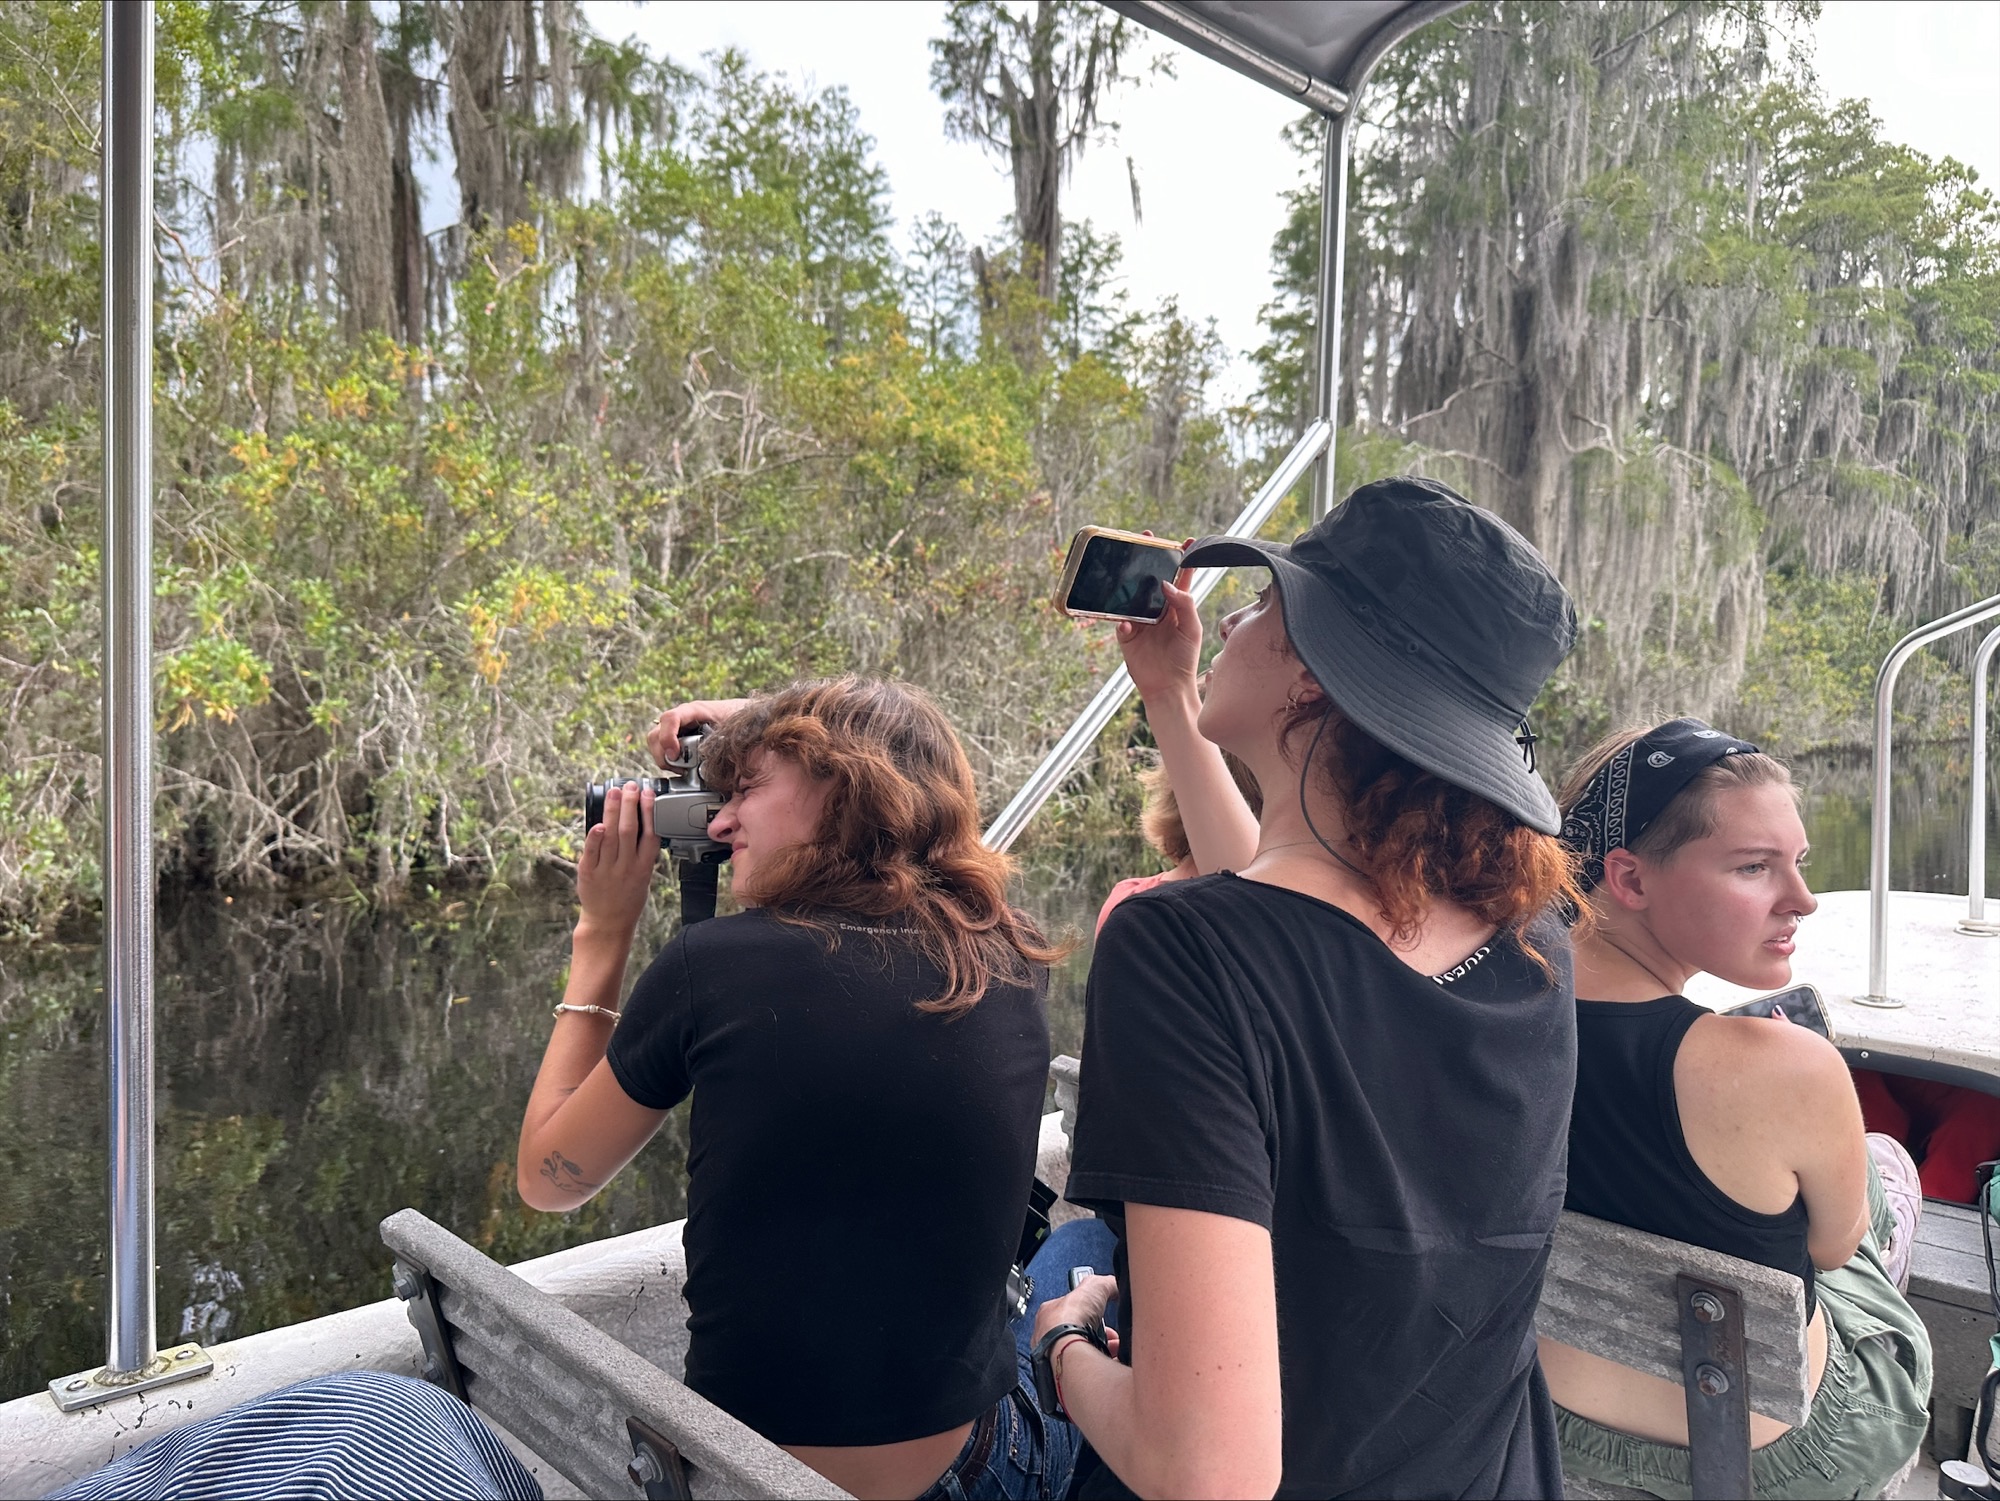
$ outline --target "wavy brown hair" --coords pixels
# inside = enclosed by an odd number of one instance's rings
[[[1478,794],[1452,784],[1388,748],[1346,717],[1324,696],[1288,711],[1282,733],[1288,746],[1302,734],[1319,736],[1319,748],[1308,755],[1327,790],[1341,803],[1347,831],[1396,943],[1415,940],[1430,902],[1442,899],[1463,906],[1514,937],[1546,973],[1547,964],[1525,939],[1524,928],[1554,904],[1581,904],[1573,857],[1558,838],[1538,832]]]
[[[816,838],[760,858],[752,896],[782,920],[818,930],[832,946],[840,935],[820,914],[834,912],[899,919],[913,931],[919,949],[945,975],[944,991],[919,1003],[921,1009],[955,1017],[973,1008],[993,982],[1026,983],[1034,966],[1047,966],[1064,955],[1005,899],[1015,862],[983,845],[974,779],[962,745],[930,696],[907,684],[849,676],[797,683],[751,702],[703,740],[702,777],[723,797],[733,793],[753,753],[784,756],[830,787]]]

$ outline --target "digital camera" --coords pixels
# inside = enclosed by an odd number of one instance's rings
[[[700,732],[679,737],[680,755],[666,763],[666,775],[603,780],[589,784],[585,798],[585,832],[603,821],[607,791],[610,787],[631,784],[652,788],[654,794],[652,830],[673,860],[714,863],[728,858],[728,847],[707,837],[707,826],[720,810],[723,800],[703,785],[700,769]]]

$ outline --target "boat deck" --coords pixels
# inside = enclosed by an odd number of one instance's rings
[[[1823,996],[1840,1045],[1855,1062],[1891,1066],[1903,1060],[1944,1077],[1960,1071],[1994,1081],[1986,1087],[2000,1092],[2000,938],[1959,934],[1954,926],[1966,912],[1965,896],[1893,891],[1889,899],[1888,979],[1891,996],[1906,1002],[1900,1010],[1866,1006],[1854,999],[1867,989],[1869,892],[1841,891],[1821,894],[1819,910],[1799,926],[1793,966],[1795,983],[1815,984]],[[1703,975],[1688,986],[1690,999],[1721,1010],[1759,994]],[[1988,911],[2000,917],[2000,902]]]

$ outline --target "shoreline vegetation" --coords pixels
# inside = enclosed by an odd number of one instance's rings
[[[939,696],[997,808],[1117,661],[1108,633],[1076,630],[1045,604],[1069,532],[1087,522],[1193,535],[1224,525],[1290,441],[1310,390],[1316,129],[1292,129],[1303,172],[1267,271],[1272,289],[1254,399],[1227,406],[1212,389],[1228,350],[1179,304],[1129,305],[1116,235],[1061,214],[1065,167],[1111,131],[1102,109],[1152,79],[1153,38],[1094,5],[957,0],[941,12],[932,79],[953,133],[1016,165],[1015,217],[988,240],[891,198],[862,119],[841,89],[806,90],[734,53],[670,60],[592,33],[570,0],[385,0],[337,5],[166,0],[160,6],[155,458],[158,829],[162,886],[341,891],[363,901],[544,879],[574,853],[583,783],[644,764],[638,731],[664,703],[847,669],[904,676]],[[2000,587],[2000,219],[1967,168],[1890,142],[1862,105],[1822,98],[1809,70],[1812,7],[1643,3],[1476,4],[1420,32],[1377,75],[1356,153],[1336,490],[1398,470],[1434,474],[1509,519],[1546,553],[1579,599],[1585,638],[1535,714],[1552,764],[1612,724],[1650,712],[1700,712],[1784,754],[1865,742],[1875,667],[1908,627]],[[0,741],[0,930],[18,940],[88,921],[98,899],[97,7],[75,0],[0,4]],[[1029,837],[1036,843],[1129,825],[1148,736],[1129,710]],[[1964,736],[1971,640],[1911,664],[1898,704],[1913,742]],[[1302,524],[1296,495],[1270,533]]]

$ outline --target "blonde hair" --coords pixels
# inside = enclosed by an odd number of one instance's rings
[[[1139,772],[1139,780],[1146,794],[1140,820],[1142,833],[1148,845],[1166,859],[1176,865],[1190,857],[1191,851],[1175,794],[1163,765],[1157,765]],[[1262,794],[1254,775],[1240,759],[1226,750],[1221,753],[1239,793],[1243,796],[1253,815],[1261,816]]]

